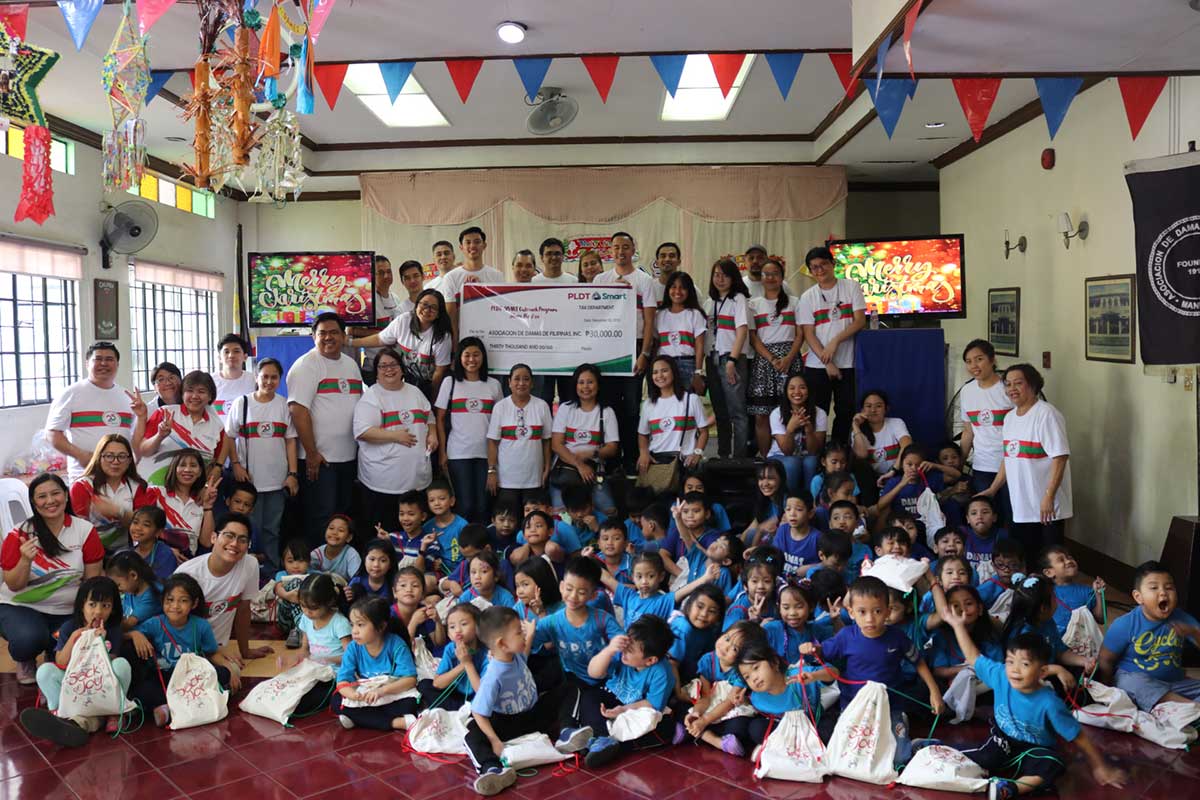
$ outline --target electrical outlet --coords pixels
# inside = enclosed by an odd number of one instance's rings
[[[1051,351],[1043,351],[1042,356],[1042,369],[1051,369]]]
[[[1169,384],[1173,384],[1177,382],[1178,372],[1177,368],[1171,367],[1166,370],[1163,376],[1163,382]]]

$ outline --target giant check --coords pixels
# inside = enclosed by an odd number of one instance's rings
[[[527,363],[535,374],[570,374],[582,363],[596,364],[605,375],[632,375],[636,343],[636,299],[633,289],[626,285],[496,284],[465,283],[462,288],[459,325],[460,337],[477,336],[485,342],[490,370],[506,374],[514,364]]]

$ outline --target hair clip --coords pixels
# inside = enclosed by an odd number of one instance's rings
[[[1022,587],[1027,589],[1035,587],[1039,582],[1039,576],[1035,575],[1030,575],[1022,580],[1021,585]]]
[[[1020,584],[1027,577],[1025,573],[1016,572],[1011,575],[1011,580],[1013,584]]]

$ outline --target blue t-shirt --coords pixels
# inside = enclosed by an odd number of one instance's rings
[[[825,475],[822,473],[814,476],[810,483],[810,494],[814,501],[820,503],[820,499],[824,486],[824,481]],[[854,487],[853,494],[856,498],[860,492],[856,477],[852,477]]]
[[[729,669],[723,670],[716,655],[715,651],[710,651],[699,659],[697,669],[697,677],[703,677],[713,684],[724,681],[735,687],[746,688],[745,681],[741,675],[736,662]]]
[[[567,523],[574,533],[582,548],[593,544],[599,532],[594,532],[585,524],[577,524],[573,522]],[[603,524],[607,520],[608,516],[598,509],[593,509],[592,514],[597,520],[598,526]]]
[[[1026,623],[1018,632],[1019,634],[1028,633],[1035,633],[1041,635],[1050,646],[1052,653],[1051,662],[1057,662],[1060,656],[1068,650],[1057,627],[1052,618],[1036,626]]]
[[[801,572],[801,566],[814,564],[819,562],[817,547],[818,533],[810,525],[806,536],[797,540],[791,536],[790,524],[784,523],[779,526],[771,543],[774,547],[782,551],[784,555],[783,574],[789,576],[804,577]]]
[[[891,508],[901,508],[919,519],[920,517],[917,510],[918,499],[927,486],[924,481],[918,480],[908,484],[901,489],[893,499]],[[935,494],[945,488],[941,471],[932,471],[925,476],[929,487]],[[886,482],[880,493],[881,498],[890,492],[902,482],[903,476],[897,475]]]
[[[1080,733],[1080,724],[1051,688],[1043,686],[1028,694],[1013,689],[1006,676],[1004,663],[980,656],[974,663],[975,675],[994,691],[994,717],[996,725],[1008,736],[1021,742],[1053,748],[1056,743],[1054,732],[1067,741],[1074,741]]]
[[[508,550],[516,545],[518,536],[520,531],[516,530],[510,535],[503,535],[498,532],[494,524],[488,526],[486,530],[492,545],[492,550],[504,559]]]
[[[997,578],[993,576],[981,582],[977,588],[985,609],[990,609],[1003,593],[1011,588],[1006,586]]]
[[[427,549],[426,556],[431,559],[440,559],[447,574],[452,573],[460,564],[462,557],[458,542],[458,536],[467,523],[464,518],[454,515],[452,520],[444,526],[438,524],[436,518],[427,519],[422,527],[422,534],[437,533],[437,538]]]
[[[747,592],[743,590],[730,602],[723,622],[722,631],[728,630],[734,623],[748,619],[752,603]],[[773,597],[769,602],[765,603],[759,615],[760,620],[770,619],[778,617],[776,598]]]
[[[170,547],[160,540],[156,540],[149,557],[145,559],[154,572],[156,579],[160,582],[171,576],[178,565],[178,561]],[[135,551],[136,547],[130,546],[125,551]]]
[[[780,619],[773,619],[763,623],[762,628],[770,645],[789,665],[798,663],[801,659],[799,651],[800,645],[806,642],[818,643],[832,636],[832,618],[826,615],[823,619],[809,622],[800,631],[789,627]]]
[[[583,548],[575,529],[567,523],[555,518],[554,530],[550,537],[550,541],[556,543],[568,554],[575,553]],[[516,541],[518,545],[524,545],[526,541],[522,530],[517,536]]]
[[[674,593],[660,592],[645,598],[641,597],[637,590],[620,583],[613,595],[614,605],[622,607],[624,614],[624,623],[626,628],[643,615],[648,614],[660,617],[664,621],[668,620],[674,608]]]
[[[675,684],[674,674],[668,661],[663,659],[650,666],[640,669],[636,669],[621,662],[621,653],[615,653],[609,667],[605,688],[618,698],[622,704],[627,705],[646,699],[657,711],[662,711],[666,708]]]
[[[347,646],[341,642],[343,638],[351,636],[351,626],[348,618],[340,613],[335,613],[322,629],[315,628],[315,622],[302,613],[297,620],[297,627],[306,637],[310,655],[313,660],[331,666],[340,665]]]
[[[1182,663],[1184,640],[1172,627],[1172,623],[1194,626],[1200,625],[1193,616],[1177,608],[1162,622],[1147,618],[1140,606],[1111,622],[1103,641],[1103,647],[1119,657],[1117,670],[1142,673],[1161,681],[1170,682],[1182,680],[1185,676]]]
[[[666,536],[657,542],[658,549],[667,551],[674,562],[687,553],[689,558],[689,573],[693,568],[691,556],[684,544],[678,530],[670,530]],[[711,528],[705,531],[697,540],[699,547],[706,549],[722,532]],[[707,556],[701,554],[705,567],[707,564]],[[701,574],[704,569],[700,569]]]
[[[621,554],[619,563],[614,570],[607,562],[602,554],[597,553],[593,556],[603,569],[608,569],[618,583],[632,586],[632,574],[633,556],[627,552]]]
[[[752,706],[762,714],[778,717],[790,711],[805,709],[805,704],[803,694],[805,688],[811,691],[815,691],[819,698],[819,686],[816,682],[806,687],[789,682],[782,693],[776,694],[765,692],[751,692],[749,700]],[[787,671],[786,676],[791,677],[799,674],[800,668],[791,667]],[[810,704],[813,699],[810,693]]]
[[[184,652],[192,653],[203,656],[211,656],[218,648],[211,626],[207,620],[194,616],[189,616],[186,624],[181,628],[174,627],[164,615],[158,615],[140,623],[135,629],[143,634],[154,646],[157,656],[157,665],[164,670],[173,669]]]
[[[523,621],[536,621],[541,618],[532,611],[526,607],[523,601],[518,600],[514,608]],[[545,610],[547,616],[554,614],[564,607],[563,603],[560,601]],[[544,644],[537,644],[532,648],[531,653],[538,654],[544,651],[547,646]]]
[[[947,626],[943,625],[934,630],[924,651],[924,658],[931,668],[938,667],[953,667],[963,665],[966,660],[957,642],[955,632]],[[981,653],[988,658],[998,661],[1003,662],[1005,653],[996,640],[990,640],[982,643],[976,643]]]
[[[480,686],[471,703],[471,712],[489,718],[495,714],[512,715],[528,711],[536,704],[538,695],[537,687],[523,654],[517,653],[510,662],[490,660],[480,679]]]
[[[827,662],[844,662],[843,677],[853,681],[875,681],[890,686],[902,685],[902,662],[907,661],[915,664],[920,661],[920,653],[907,635],[898,626],[888,626],[882,635],[876,638],[870,638],[864,635],[858,626],[852,625],[842,629],[822,644],[822,658]],[[851,701],[861,687],[856,684],[842,684],[840,700],[842,709]]]
[[[497,580],[497,584],[507,589],[511,592],[514,587],[515,578],[514,565],[506,558],[499,558],[500,570]],[[448,573],[447,578],[452,581],[459,584],[465,590],[470,588],[469,559],[463,558],[456,569]]]
[[[459,663],[456,648],[451,642],[444,649],[441,660],[437,669],[437,675],[445,674],[458,667]],[[489,664],[488,659],[489,654],[488,650],[480,645],[476,651],[472,653],[471,660],[477,672],[481,677],[481,684],[485,665]],[[473,697],[474,691],[469,679],[464,671],[451,686],[456,691],[468,698]]]
[[[121,593],[122,611],[125,618],[134,617],[140,622],[162,613],[161,595],[154,585],[148,585],[143,591],[136,595],[125,593]]]
[[[966,525],[959,528],[964,540],[964,555],[978,574],[988,577],[993,575],[992,559],[995,542],[1008,537],[1004,529],[993,528],[992,535],[984,537],[976,534],[974,530]]]
[[[105,628],[105,645],[110,659],[117,657],[120,651],[124,634],[121,625],[117,624]],[[62,652],[74,631],[80,627],[75,622],[73,618],[69,618],[59,627],[55,651]]]
[[[398,554],[403,558],[417,558],[421,557],[420,546],[422,540],[425,535],[423,531],[418,531],[410,537],[405,531],[401,530],[393,532],[389,532],[388,538]]]
[[[566,606],[553,614],[538,620],[533,642],[534,648],[551,641],[555,644],[564,670],[571,673],[578,679],[588,685],[597,685],[599,681],[588,676],[588,665],[592,657],[601,651],[611,639],[623,632],[616,620],[606,612],[590,608],[586,620],[582,626],[576,627],[567,618]]]
[[[626,519],[624,523],[628,541],[632,544],[637,552],[642,552],[646,541],[645,537],[640,526],[631,519]]]
[[[376,597],[384,599],[391,602],[393,598],[392,593],[392,588],[386,579],[378,590],[371,588],[368,576],[364,575],[357,575],[349,581],[349,586],[353,593],[356,600],[362,597]]]
[[[488,600],[495,606],[499,606],[509,608],[515,608],[517,601],[515,597],[507,589],[502,586],[497,584],[493,590],[492,597]],[[477,597],[483,597],[473,587],[467,586],[459,597],[459,603],[466,603]]]
[[[687,682],[696,676],[699,658],[705,653],[713,649],[718,636],[717,625],[706,629],[697,629],[693,627],[684,614],[679,614],[669,621],[669,625],[676,637],[668,653],[669,658],[678,663],[681,681]]]
[[[1054,621],[1060,633],[1065,633],[1072,613],[1077,608],[1086,607],[1090,610],[1095,608],[1096,594],[1090,586],[1077,584],[1069,584],[1065,585],[1055,585],[1054,590],[1056,598],[1055,606]]]
[[[417,672],[410,648],[400,636],[389,633],[384,636],[383,645],[378,655],[372,656],[364,646],[352,641],[346,648],[337,676],[338,684],[352,683],[360,680],[384,675],[396,678],[415,677]]]

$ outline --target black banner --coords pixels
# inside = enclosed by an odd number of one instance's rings
[[[1189,154],[1132,162],[1126,165],[1126,179],[1132,200],[1135,229],[1138,320],[1142,361],[1148,365],[1200,364],[1200,154]]]

